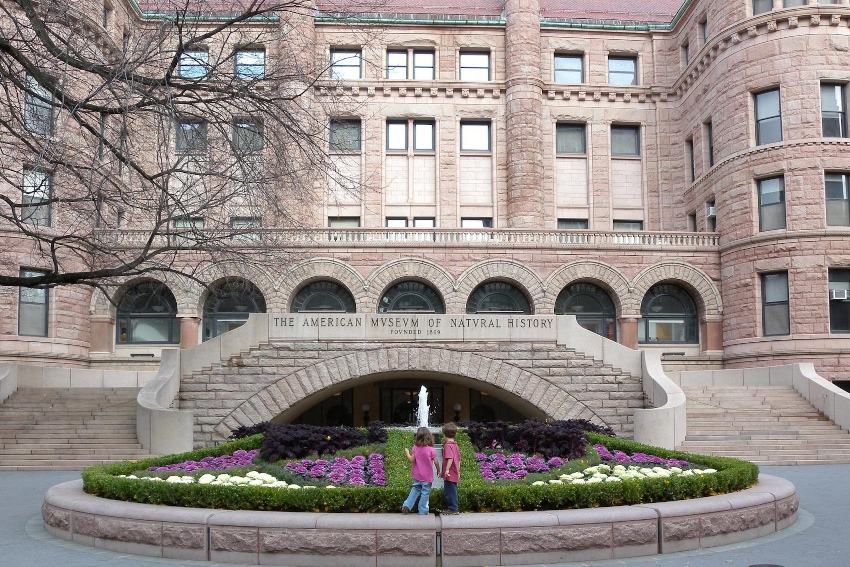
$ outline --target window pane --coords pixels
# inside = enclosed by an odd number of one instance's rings
[[[169,331],[171,324],[170,319],[162,318],[130,318],[130,325],[132,342],[149,342],[164,343],[169,342]]]
[[[178,126],[176,134],[176,149],[179,151],[201,151],[206,149],[207,135],[207,127],[206,123],[198,122],[180,122]]]
[[[24,170],[23,174],[22,195],[22,205],[24,205],[20,213],[22,221],[28,223],[39,226],[50,226],[50,215],[51,211],[50,204],[41,204],[50,199],[51,195],[50,182],[50,178],[48,174],[34,170]]]
[[[843,111],[844,107],[843,86],[834,84],[821,84],[822,110],[827,111],[833,111],[838,112]]]
[[[807,5],[807,0],[784,0],[784,7],[794,7]]]
[[[35,288],[19,287],[18,316],[18,335],[47,337],[47,324],[49,301],[49,290],[45,288]],[[20,270],[20,277],[31,277],[42,276],[44,272],[29,270]]]
[[[754,0],[753,7],[753,11],[754,15],[755,15],[771,11],[773,7],[773,0]]]
[[[829,84],[821,84],[822,113],[822,125],[824,137],[842,137],[846,135],[845,100],[845,90],[843,85]]]
[[[432,80],[435,78],[434,65],[435,56],[433,52],[425,51],[415,51],[413,56],[414,66],[414,80]]]
[[[330,228],[358,228],[360,225],[360,217],[330,217],[328,220]]]
[[[435,149],[434,144],[434,124],[427,122],[414,122],[414,150],[427,151],[432,151]]]
[[[387,150],[407,150],[407,122],[387,122]]]
[[[340,80],[353,80],[360,79],[361,75],[361,56],[360,51],[344,50],[336,50],[331,52],[331,59],[330,78]]]
[[[780,177],[775,178],[765,179],[759,181],[760,197],[760,205],[769,205],[784,202],[784,180]]]
[[[387,79],[396,80],[403,80],[407,78],[407,51],[392,51],[387,53]]]
[[[586,154],[585,124],[558,124],[556,128],[556,152],[560,154]]]
[[[637,62],[636,58],[630,57],[609,57],[608,63],[609,75],[609,84],[620,86],[637,85],[636,74],[636,68]]]
[[[233,144],[235,149],[248,152],[260,151],[263,147],[263,123],[249,122],[238,122],[234,124]]]
[[[567,230],[583,230],[588,228],[588,221],[585,219],[558,219],[558,229]]]
[[[760,145],[782,141],[781,126],[781,119],[778,117],[762,120],[759,122],[757,134],[757,143]]]
[[[611,151],[613,155],[640,155],[639,130],[637,127],[625,126],[611,126]]]
[[[489,53],[460,53],[460,80],[482,82],[489,81]]]
[[[54,99],[51,94],[44,88],[32,77],[28,75],[26,78],[26,87],[30,92],[25,94],[24,122],[27,130],[36,134],[44,135],[48,135],[52,134],[52,106],[50,102]]]
[[[785,209],[784,186],[784,180],[782,177],[759,180],[760,230],[763,231],[786,228]]]
[[[774,274],[766,274],[763,276],[764,282],[764,300],[766,303],[787,302],[789,298],[788,291],[788,277],[787,273],[776,273]]]
[[[778,88],[773,90],[764,92],[756,95],[756,106],[757,118],[761,119],[779,116],[780,112],[780,100]]]
[[[235,69],[237,78],[246,79],[260,79],[264,77],[265,69],[265,50],[241,50],[236,52],[235,57]]]
[[[848,198],[848,178],[846,174],[826,173],[825,178],[826,213],[828,226],[850,226],[850,210]]]
[[[422,217],[418,218],[414,218],[413,226],[419,228],[434,228],[436,225],[434,218],[426,217]]]
[[[780,93],[778,89],[763,92],[756,95],[755,100],[755,107],[757,123],[756,137],[758,145],[769,143],[777,142],[782,140],[780,110]]]
[[[391,228],[407,228],[407,218],[386,218],[386,227]]]
[[[477,229],[486,228],[492,228],[492,219],[486,218],[462,218],[461,221],[461,228]]]
[[[557,83],[570,84],[578,84],[583,82],[583,57],[580,55],[556,55],[554,62],[554,80]]]
[[[461,151],[490,151],[490,124],[480,123],[468,123],[466,124],[461,124]]]
[[[192,50],[184,52],[180,55],[178,67],[178,74],[181,78],[192,79],[198,79],[206,76],[208,67],[208,52],[203,50]]]
[[[613,230],[618,231],[643,231],[643,221],[631,221],[613,220]]]
[[[330,124],[330,138],[329,136],[330,148],[333,151],[359,151],[361,148],[361,134],[359,121],[343,121],[333,120]]]

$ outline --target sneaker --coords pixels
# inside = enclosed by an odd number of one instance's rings
[[[444,515],[459,515],[459,510],[445,510],[441,512]]]
[[[401,513],[406,515],[410,513],[410,509],[406,506],[402,506],[401,511]]]

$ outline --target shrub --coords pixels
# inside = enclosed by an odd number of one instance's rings
[[[546,422],[539,420],[529,420],[516,425],[501,421],[485,423],[477,422],[465,422],[464,426],[473,445],[480,450],[499,448],[504,451],[524,453],[532,455],[541,455],[547,460],[556,457],[572,460],[583,456],[587,449],[587,440],[585,432],[593,432],[613,436],[613,431],[606,427],[598,426],[586,420],[574,420]]]

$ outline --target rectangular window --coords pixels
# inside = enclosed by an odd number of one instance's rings
[[[637,126],[623,126],[611,125],[611,154],[615,156],[640,156],[640,128]]]
[[[175,242],[178,245],[187,241],[197,241],[204,238],[205,219],[202,217],[178,217],[173,220],[172,224],[178,236]]]
[[[47,337],[48,333],[49,289],[45,287],[19,287],[18,317],[18,335],[25,336]],[[21,269],[19,274],[23,278],[43,276],[45,272],[33,270]]]
[[[830,332],[837,333],[850,333],[850,269],[829,269],[829,281],[828,285],[829,293],[830,325]]]
[[[433,80],[435,77],[435,71],[434,67],[435,57],[434,51],[428,50],[389,50],[387,53],[387,61],[386,78],[392,80],[405,80],[411,78],[414,80]],[[412,59],[412,66],[410,63]]]
[[[413,220],[413,227],[418,228],[436,228],[436,221],[434,217],[415,217]]]
[[[698,23],[699,30],[699,34],[701,41],[702,46],[708,44],[708,35],[707,20],[703,20]]]
[[[808,4],[808,0],[784,0],[783,5],[786,8],[791,7],[804,6]]]
[[[761,274],[762,292],[763,324],[763,336],[787,335],[790,333],[790,320],[788,276],[788,272],[775,272],[777,273]]]
[[[430,152],[434,151],[434,139],[435,125],[433,121],[425,121],[387,120],[387,151],[407,151],[409,144],[409,132],[412,127],[413,137],[412,143],[414,151],[419,151]]]
[[[408,219],[401,217],[387,217],[385,220],[387,228],[407,228],[408,224]]]
[[[360,227],[360,217],[328,217],[328,228],[337,228],[341,229],[356,228]]]
[[[176,150],[180,152],[201,152],[206,150],[207,146],[207,122],[188,121],[177,123],[176,140]]]
[[[780,101],[780,91],[778,88],[754,94],[755,106],[756,132],[756,145],[760,145],[782,141]]]
[[[773,0],[753,0],[753,14],[756,15],[768,12],[773,9]]]
[[[637,58],[633,56],[609,56],[608,61],[608,81],[610,85],[621,86],[629,86],[638,84],[637,77]]]
[[[643,231],[643,221],[613,220],[613,231]]]
[[[203,78],[207,75],[208,71],[209,53],[205,50],[199,50],[189,50],[180,54],[178,65],[178,74],[180,78],[189,79],[199,79]]]
[[[330,53],[330,78],[337,80],[356,80],[361,78],[361,60],[362,58],[360,50],[341,49],[332,49]]]
[[[706,150],[708,154],[708,159],[709,167],[713,167],[715,163],[715,154],[713,138],[713,125],[710,121],[705,124]]]
[[[387,121],[387,151],[406,151],[408,147],[408,121]]]
[[[22,194],[22,206],[20,217],[22,222],[40,226],[49,227],[51,223],[51,206],[49,202],[51,198],[51,179],[49,174],[41,171],[24,169],[23,173]]]
[[[233,231],[231,238],[236,241],[254,242],[260,240],[261,236],[259,232],[262,226],[262,222],[260,217],[231,217],[229,222],[231,230]]]
[[[685,157],[687,166],[687,170],[688,174],[687,181],[691,183],[695,182],[695,168],[694,147],[692,138],[685,141]]]
[[[717,232],[717,225],[716,202],[713,200],[706,202],[706,213],[707,227],[710,232]]]
[[[554,82],[562,84],[580,84],[584,82],[583,59],[583,55],[571,54],[556,55],[554,58]]]
[[[31,76],[27,75],[26,80],[26,90],[24,100],[24,125],[27,130],[32,133],[45,136],[50,136],[53,132],[53,109],[52,104],[53,98],[51,93],[43,87]]]
[[[775,177],[758,180],[759,226],[759,231],[766,231],[786,228],[785,190],[783,177]]]
[[[688,43],[684,43],[681,47],[681,52],[683,64],[686,68],[690,61],[690,48]]]
[[[360,120],[337,120],[335,119],[330,121],[329,143],[331,151],[361,151],[361,124]]]
[[[841,84],[822,83],[821,89],[822,127],[823,137],[847,137],[846,101],[845,90],[845,86]]]
[[[588,219],[558,219],[557,224],[558,229],[563,230],[584,230],[588,229]]]
[[[489,52],[461,52],[459,58],[459,80],[471,82],[486,82],[490,80],[490,56]]]
[[[237,120],[234,124],[232,141],[234,150],[238,152],[252,153],[262,151],[264,144],[263,123],[258,121],[248,120]]]
[[[261,49],[245,49],[236,51],[234,58],[235,62],[235,76],[239,79],[260,79],[264,78],[265,72],[265,51]]]
[[[848,174],[844,173],[825,173],[826,220],[828,226],[850,226],[850,203],[848,193]]]
[[[461,218],[461,228],[474,229],[481,229],[492,228],[492,218]]]
[[[696,212],[687,214],[688,231],[693,232],[697,232],[697,227]]]
[[[585,124],[556,124],[556,154],[586,154],[586,145]]]
[[[488,122],[461,122],[460,150],[467,152],[489,152],[491,149],[491,124]]]

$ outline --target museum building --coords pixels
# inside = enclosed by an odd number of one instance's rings
[[[368,9],[319,0],[297,22],[321,77],[309,88],[315,101],[347,100],[344,113],[326,115],[328,158],[356,184],[356,190],[331,180],[298,228],[270,226],[265,218],[233,216],[230,226],[256,231],[257,239],[286,251],[289,261],[259,263],[209,262],[188,278],[148,276],[121,281],[105,292],[80,286],[3,290],[10,315],[0,322],[0,359],[16,363],[93,369],[156,370],[164,348],[192,349],[244,324],[251,313],[323,317],[343,333],[352,315],[476,317],[485,325],[512,317],[573,315],[581,327],[633,349],[661,351],[667,373],[692,369],[728,369],[811,361],[822,377],[841,383],[850,354],[850,167],[846,90],[850,77],[850,6],[846,0],[479,0],[450,7],[434,0],[387,0]],[[420,382],[429,386],[439,419],[515,419],[546,415],[538,403],[529,404],[435,364],[424,373],[382,372],[316,393],[288,421],[357,424],[373,419],[406,422]],[[89,0],[73,4],[86,24],[116,44],[137,32],[142,22],[164,16],[164,0]],[[233,40],[234,73],[261,73],[281,49],[273,43],[244,46]],[[62,121],[36,98],[25,98],[29,128],[59,130]],[[21,191],[36,206],[51,173],[21,165]],[[185,52],[177,71],[189,77],[224,49]],[[3,268],[22,273],[43,269],[11,246]],[[483,341],[468,346],[477,355],[509,358],[510,343]],[[642,404],[637,383],[624,379],[622,412]],[[62,213],[41,205],[32,212],[34,223],[48,228]],[[293,23],[282,16],[275,20],[241,22],[238,26],[287,27]],[[308,357],[340,349],[315,338]],[[393,349],[395,342],[356,343],[354,350]],[[272,357],[266,344],[256,357]]]

